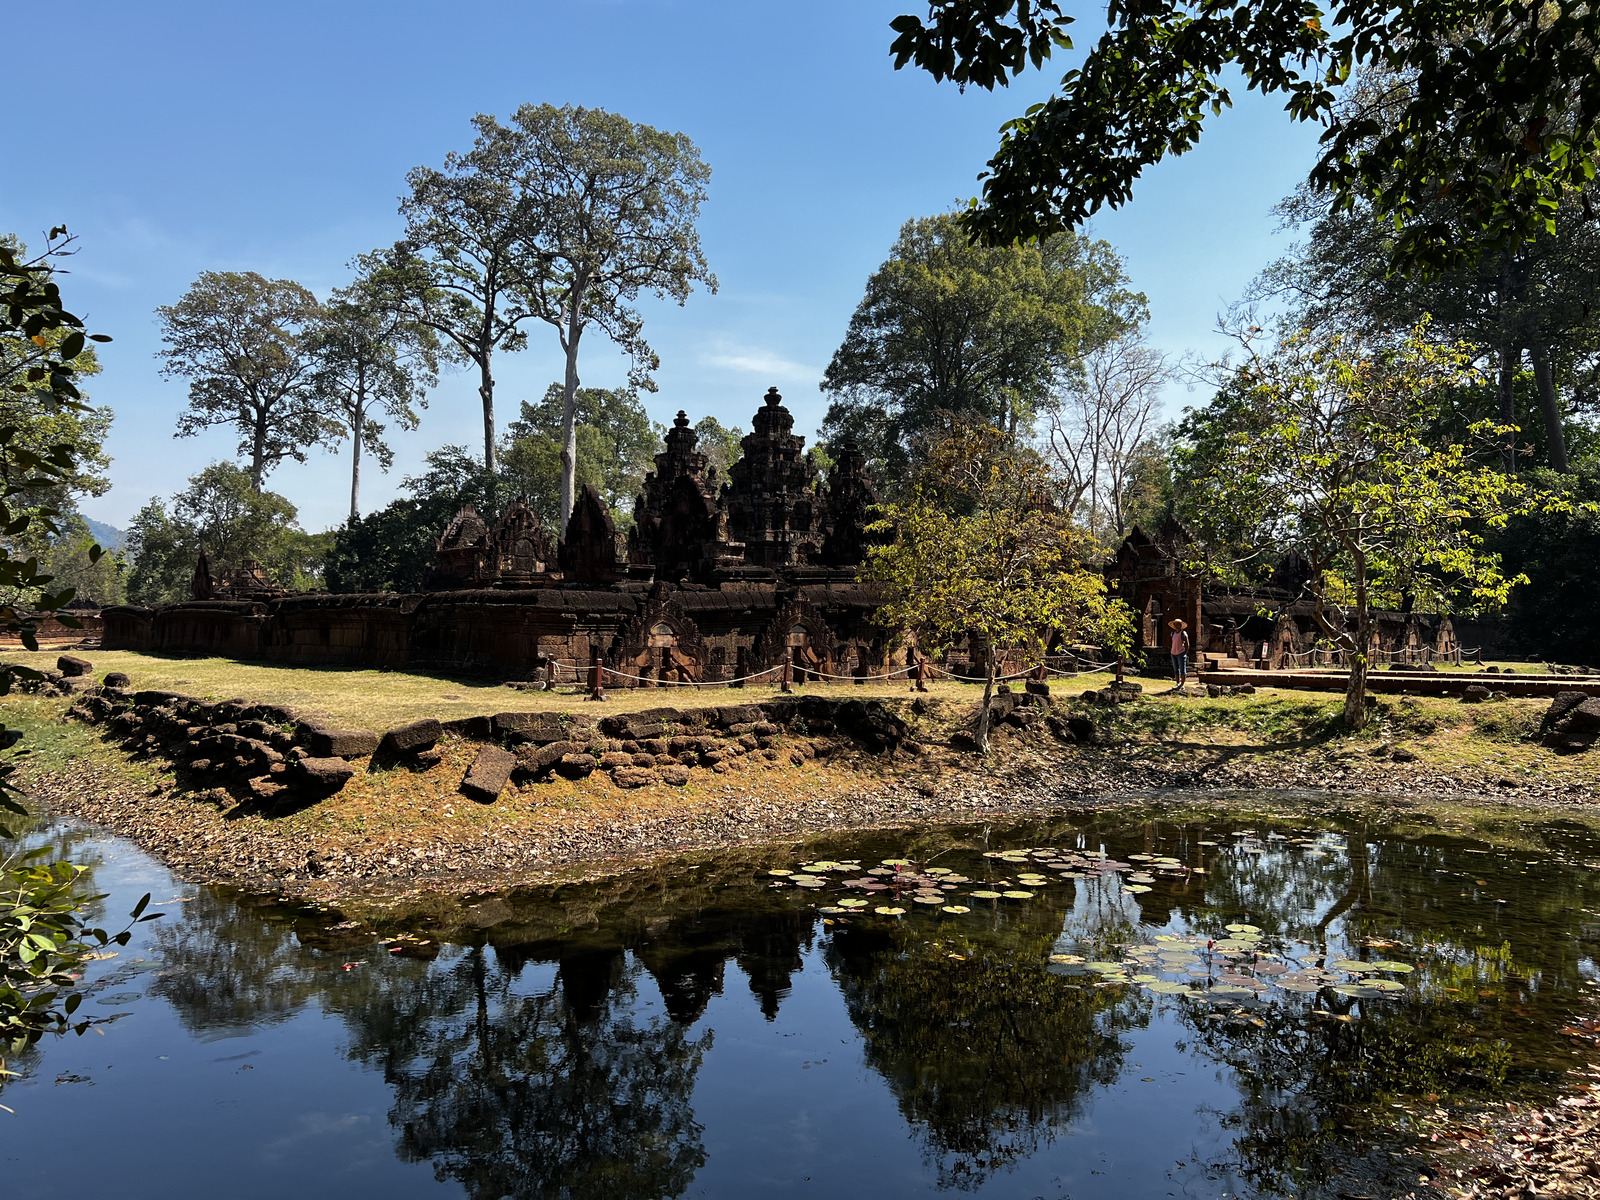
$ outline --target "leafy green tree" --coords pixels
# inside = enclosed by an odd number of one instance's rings
[[[309,342],[321,312],[313,293],[290,280],[269,280],[254,272],[203,272],[177,304],[157,308],[166,348],[160,352],[163,376],[189,378],[188,409],[179,419],[177,437],[190,437],[212,427],[233,426],[240,435],[238,455],[249,460],[252,485],[259,493],[266,475],[286,458],[303,463],[310,447],[331,443],[343,430],[311,383],[315,364]]]
[[[0,545],[0,595],[33,594],[34,609],[59,613],[74,596],[71,588],[48,588],[53,581],[34,556],[20,558],[11,541],[31,529],[58,536],[59,497],[71,492],[81,469],[78,445],[70,438],[83,427],[49,420],[67,413],[82,418],[92,413],[78,387],[89,342],[108,342],[106,335],[86,334],[82,320],[65,308],[56,278],[59,259],[71,250],[64,226],[50,230],[45,251],[29,259],[15,238],[0,239],[0,422],[0,523],[6,538]],[[7,849],[0,856],[0,1046],[19,1051],[52,1029],[85,1032],[92,1022],[73,1018],[84,997],[76,985],[81,966],[93,949],[129,941],[128,928],[114,935],[91,925],[84,914],[101,898],[87,893],[81,868],[55,859],[51,846],[31,850]],[[18,733],[0,728],[0,748],[10,752],[0,764],[0,840],[18,834],[13,818],[29,815],[15,799]],[[8,602],[0,605],[0,627],[17,634],[28,649],[37,649],[35,616]],[[0,662],[0,694],[8,693],[17,679],[39,679],[37,670]],[[147,894],[131,914],[131,921],[146,919]],[[42,428],[64,439],[47,445],[38,440]],[[97,545],[85,552],[91,560],[99,557]],[[0,1085],[9,1074],[0,1061]]]
[[[410,193],[401,199],[400,212],[406,223],[405,236],[390,248],[359,257],[355,266],[387,305],[440,338],[452,359],[471,364],[477,371],[484,434],[483,467],[492,474],[498,468],[493,366],[496,353],[525,349],[528,337],[521,325],[534,315],[528,305],[529,278],[526,242],[531,209],[497,120],[481,113],[472,120],[478,135],[470,152],[447,154],[442,169],[417,166],[406,176]]]
[[[1501,554],[1506,572],[1527,577],[1528,583],[1513,592],[1504,612],[1512,650],[1568,664],[1600,665],[1600,592],[1595,585],[1595,566],[1600,560],[1600,461],[1592,458],[1577,465],[1573,473],[1559,479],[1532,473],[1532,483],[1560,489],[1572,503],[1570,509],[1526,512],[1512,518],[1504,529],[1491,537],[1491,544]]]
[[[100,547],[82,516],[74,513],[62,519],[60,532],[44,552],[41,562],[56,587],[71,587],[76,600],[88,600],[101,606],[124,603],[125,598],[125,576],[127,565],[122,556],[116,553],[94,553]]]
[[[1327,10],[1310,0],[1224,4],[1206,0],[1163,0],[1143,6],[1112,5],[1107,30],[1061,83],[1061,91],[1004,126],[1000,145],[984,177],[983,198],[963,220],[987,244],[1000,245],[1075,228],[1104,205],[1123,205],[1145,166],[1194,148],[1206,117],[1232,104],[1226,74],[1238,69],[1250,89],[1283,96],[1291,119],[1323,124],[1322,151],[1309,182],[1341,210],[1363,200],[1402,231],[1391,249],[1395,267],[1458,265],[1482,252],[1548,231],[1562,195],[1588,186],[1600,161],[1600,90],[1593,87],[1595,46],[1600,45],[1600,10],[1582,0],[1495,0],[1467,7],[1450,0],[1425,0],[1405,6],[1338,4]],[[1062,0],[931,0],[926,20],[909,14],[893,20],[895,67],[913,63],[939,78],[992,90],[1072,44]],[[1416,82],[1391,125],[1376,138],[1369,113],[1339,110],[1340,89],[1360,68],[1376,63]],[[1443,190],[1459,198],[1460,221],[1435,220],[1425,205]]]
[[[697,449],[708,457],[707,477],[715,470],[715,480],[726,481],[730,478],[730,469],[742,456],[742,440],[746,433],[740,426],[725,427],[715,417],[707,415],[692,426],[698,438]],[[628,502],[631,509],[631,496]]]
[[[207,552],[217,573],[253,562],[261,565],[278,585],[297,590],[315,586],[321,581],[324,557],[332,540],[328,535],[309,535],[298,526],[298,509],[282,495],[256,490],[251,474],[230,463],[214,463],[189,480],[189,487],[174,497],[170,508],[154,497],[135,517],[129,529],[127,558],[132,563],[126,587],[131,602],[154,606],[188,599],[195,565],[202,550]]]
[[[428,454],[424,474],[403,481],[402,490],[408,493],[379,510],[334,530],[324,569],[325,582],[330,592],[411,592],[419,590],[436,562],[436,541],[462,504],[473,503],[484,514],[495,513],[511,486],[502,474],[487,472],[464,446],[447,446]]]
[[[661,436],[632,389],[581,388],[576,395],[579,485],[593,485],[623,526],[631,522],[632,501],[646,472],[652,467],[652,457],[661,446]],[[523,403],[520,421],[510,424],[503,456],[509,491],[523,496],[552,530],[560,533],[561,453],[565,407],[565,386],[554,382],[538,404]]]
[[[916,466],[919,440],[947,436],[953,421],[988,422],[1016,437],[1031,431],[1035,414],[1063,379],[1079,369],[1084,352],[1121,334],[1144,317],[1145,297],[1128,291],[1120,261],[1108,244],[1064,234],[1041,243],[992,249],[972,245],[954,213],[906,222],[886,262],[871,276],[842,343],[830,362],[820,386],[831,397],[822,432],[834,444],[853,437],[867,453],[875,481],[893,491]]]
[[[402,429],[414,430],[420,421],[415,408],[426,407],[426,391],[437,383],[438,345],[436,333],[405,310],[388,304],[380,286],[367,274],[336,293],[324,307],[310,338],[310,350],[315,362],[312,384],[331,410],[338,413],[350,435],[352,456],[350,518],[359,518],[359,492],[362,451],[368,450],[386,472],[393,463],[393,452],[384,440],[385,426],[376,417],[386,416]]]
[[[1463,598],[1477,606],[1501,604],[1521,577],[1507,575],[1484,535],[1530,507],[1561,508],[1552,498],[1535,496],[1525,484],[1474,458],[1499,431],[1492,424],[1476,427],[1471,442],[1436,445],[1429,435],[1443,397],[1475,383],[1470,351],[1438,347],[1419,330],[1397,347],[1359,346],[1339,336],[1289,338],[1269,354],[1254,354],[1232,374],[1204,412],[1185,422],[1186,491],[1183,508],[1218,553],[1231,547],[1235,567],[1298,555],[1308,566],[1307,590],[1317,628],[1350,666],[1343,721],[1353,731],[1366,725],[1366,683],[1378,609],[1409,607],[1442,612]]]
[[[1287,223],[1306,229],[1308,238],[1253,283],[1249,299],[1288,300],[1294,326],[1350,331],[1365,339],[1395,338],[1427,319],[1431,335],[1445,344],[1467,342],[1498,360],[1497,388],[1480,393],[1476,420],[1496,416],[1503,427],[1519,426],[1502,440],[1503,469],[1514,471],[1525,428],[1537,439],[1536,459],[1564,473],[1570,464],[1569,441],[1586,433],[1573,410],[1592,406],[1600,363],[1600,318],[1590,302],[1600,282],[1600,222],[1593,218],[1587,192],[1565,194],[1552,210],[1550,228],[1504,246],[1483,245],[1461,265],[1406,278],[1391,270],[1400,231],[1367,199],[1329,212],[1325,197],[1306,184],[1279,207]],[[1376,142],[1400,117],[1416,85],[1389,70],[1366,70],[1340,105],[1340,112],[1364,113]],[[1417,202],[1429,221],[1470,227],[1469,198],[1447,190]]]
[[[1133,624],[1126,605],[1108,598],[1105,576],[1095,563],[1093,538],[1073,521],[1061,502],[1059,485],[1038,457],[991,427],[965,427],[930,449],[925,465],[903,501],[884,505],[872,531],[893,539],[869,549],[861,580],[880,588],[885,598],[876,618],[887,627],[911,631],[921,646],[938,647],[963,638],[983,652],[985,688],[973,735],[980,753],[988,753],[993,692],[1000,663],[1010,654],[1038,661],[1057,637],[1072,642],[1093,641],[1121,651],[1129,644]]]
[[[575,503],[579,448],[577,444],[580,341],[588,328],[598,328],[631,358],[630,387],[654,390],[651,374],[659,361],[644,338],[642,315],[631,305],[643,291],[683,303],[697,281],[714,292],[717,286],[704,257],[695,224],[711,173],[693,142],[681,133],[666,133],[603,110],[545,104],[520,106],[507,127],[480,116],[480,128],[516,165],[516,180],[529,205],[524,239],[519,248],[528,278],[525,301],[540,320],[554,327],[566,360],[561,438],[560,522],[563,529]]]

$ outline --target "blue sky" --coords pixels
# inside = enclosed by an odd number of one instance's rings
[[[57,89],[32,88],[11,107],[15,148],[35,143],[40,163],[0,178],[0,226],[36,244],[50,225],[64,222],[81,240],[65,293],[94,329],[113,335],[92,398],[114,408],[112,491],[83,505],[88,515],[122,526],[152,495],[169,495],[209,461],[231,456],[235,439],[222,432],[174,441],[186,385],[158,376],[156,305],[174,302],[202,269],[252,270],[297,280],[323,295],[347,280],[347,260],[397,236],[396,200],[408,169],[470,145],[469,117],[534,101],[602,107],[694,138],[714,172],[700,232],[721,291],[694,294],[685,306],[646,302],[646,332],[662,360],[659,392],[645,401],[658,421],[681,409],[746,426],[766,387],[777,384],[808,436],[826,407],[817,383],[871,272],[883,259],[902,222],[969,198],[1003,121],[1048,92],[1063,63],[995,95],[937,85],[919,72],[891,70],[887,22],[912,0],[815,0],[802,4],[700,0],[570,0],[566,3],[180,3],[74,4],[70,21],[33,37],[58,63]],[[1151,297],[1151,339],[1170,352],[1219,353],[1214,318],[1286,244],[1269,209],[1303,177],[1314,157],[1316,130],[1290,125],[1277,103],[1238,94],[1236,108],[1210,123],[1197,151],[1147,172],[1129,208],[1097,217],[1093,230],[1123,252],[1133,282]],[[363,511],[385,504],[430,448],[482,438],[473,375],[445,375],[417,432],[397,436],[394,472],[363,471]],[[348,454],[319,453],[274,472],[268,485],[295,501],[309,530],[339,522],[348,503]],[[529,350],[500,360],[496,406],[502,425],[561,372],[553,331],[534,327]],[[601,386],[622,381],[623,364],[599,336],[584,342],[583,381]],[[44,164],[45,131],[78,139]],[[1175,386],[1167,399],[1174,408],[1193,399]]]

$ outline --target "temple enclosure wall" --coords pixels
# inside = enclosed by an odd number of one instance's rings
[[[722,589],[658,584],[607,589],[550,586],[522,591],[488,589],[397,595],[306,594],[256,601],[195,601],[153,609],[119,605],[102,611],[104,649],[247,659],[290,665],[344,668],[440,668],[510,679],[537,679],[553,661],[564,683],[588,668],[597,654],[610,671],[608,686],[648,686],[664,682],[726,682],[796,661],[800,669],[847,676],[902,666],[905,653],[885,646],[886,631],[871,621],[876,598],[857,584],[796,588],[742,584]]]

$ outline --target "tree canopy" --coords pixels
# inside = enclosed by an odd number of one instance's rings
[[[701,249],[696,223],[711,173],[693,142],[684,134],[664,132],[603,110],[545,104],[520,106],[507,127],[480,116],[480,128],[514,166],[517,187],[527,202],[527,218],[521,247],[527,281],[526,302],[539,319],[555,328],[566,362],[561,444],[560,520],[563,528],[576,498],[580,339],[591,325],[603,331],[631,360],[629,387],[655,390],[651,375],[659,362],[643,336],[643,319],[632,303],[645,291],[683,304],[696,282],[715,292],[717,284]]]
[[[415,429],[420,421],[416,407],[426,407],[426,391],[438,382],[439,348],[435,332],[404,309],[388,304],[379,284],[368,274],[335,293],[323,309],[310,337],[310,352],[314,360],[313,387],[350,433],[352,454],[350,518],[358,518],[362,450],[368,450],[386,472],[392,464],[393,453],[383,438],[385,426],[377,417],[386,416],[402,429]]]
[[[964,639],[984,660],[985,691],[973,733],[979,751],[987,753],[993,691],[1001,661],[1015,655],[1037,664],[1055,641],[1099,643],[1121,652],[1129,641],[1133,624],[1126,605],[1108,598],[1106,580],[1096,561],[1094,541],[1061,505],[1058,485],[1039,458],[992,426],[964,426],[932,447],[905,500],[884,505],[871,531],[887,539],[871,547],[860,578],[880,589],[885,598],[876,619],[891,629],[910,631],[922,648],[937,650]]]
[[[314,364],[309,341],[321,311],[313,293],[291,280],[270,280],[256,273],[204,271],[177,304],[157,308],[166,348],[160,352],[163,376],[189,379],[188,410],[180,416],[177,437],[189,437],[211,427],[232,426],[239,432],[239,455],[249,461],[252,486],[260,492],[267,474],[285,459],[304,463],[310,447],[332,443],[343,431],[312,384]]]
[[[578,484],[592,484],[622,525],[630,523],[634,496],[660,445],[661,436],[634,392],[628,389],[581,388],[575,396]],[[509,426],[502,457],[507,492],[522,497],[551,529],[560,534],[561,452],[565,406],[565,385],[553,382],[538,404],[522,403],[521,418]]]
[[[1145,297],[1129,290],[1120,260],[1108,244],[1065,233],[1039,244],[988,248],[971,244],[954,213],[907,221],[887,259],[870,278],[843,342],[830,361],[821,386],[831,397],[822,432],[833,443],[853,438],[867,454],[876,481],[891,490],[909,477],[919,458],[918,440],[948,435],[954,421],[990,423],[1014,437],[1031,431],[1035,415],[1065,377],[1079,369],[1085,352],[1120,335],[1144,318]]]
[[[1268,353],[1251,353],[1203,410],[1191,412],[1179,428],[1185,477],[1184,513],[1207,539],[1221,569],[1276,562],[1292,554],[1302,560],[1313,617],[1326,643],[1342,652],[1350,671],[1343,718],[1351,730],[1366,725],[1365,684],[1380,609],[1458,610],[1500,605],[1521,577],[1509,575],[1484,537],[1521,511],[1562,506],[1479,459],[1493,452],[1498,430],[1491,422],[1476,426],[1465,441],[1443,442],[1435,436],[1437,414],[1453,392],[1475,385],[1470,350],[1439,347],[1418,330],[1398,345],[1366,347],[1341,336],[1295,335]]]
[[[1600,10],[1583,0],[1424,0],[1399,7],[1344,0],[1325,8],[1311,0],[1163,0],[1135,6],[1117,1],[1106,9],[1107,29],[1049,99],[1007,123],[983,179],[983,198],[963,219],[969,231],[992,246],[1073,229],[1102,207],[1125,204],[1145,167],[1196,146],[1205,120],[1232,104],[1226,74],[1237,69],[1250,89],[1282,97],[1289,118],[1325,127],[1310,183],[1340,210],[1362,200],[1399,229],[1390,258],[1397,269],[1458,265],[1483,252],[1549,231],[1562,195],[1591,184],[1600,156],[1600,79],[1593,64],[1600,41]],[[914,64],[941,80],[992,89],[1073,46],[1063,0],[930,0],[925,18],[906,14],[892,21],[895,67]],[[1341,89],[1359,68],[1377,62],[1416,81],[1392,123],[1377,136],[1371,114],[1338,108]],[[1456,200],[1458,220],[1437,220],[1426,210],[1430,198],[1448,191]]]
[[[298,524],[298,509],[284,497],[273,492],[257,490],[250,474],[232,463],[214,463],[189,479],[187,488],[172,498],[171,507],[155,497],[134,516],[128,531],[127,559],[131,565],[126,588],[130,601],[151,606],[190,599],[191,582],[199,554],[204,549],[218,573],[253,561],[263,567],[276,584],[296,591],[321,585],[322,560],[333,535],[305,533]]]

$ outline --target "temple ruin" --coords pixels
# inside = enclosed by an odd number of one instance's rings
[[[509,679],[539,677],[552,662],[565,682],[598,659],[611,669],[611,685],[732,681],[791,662],[798,675],[864,676],[901,665],[886,630],[872,622],[877,597],[855,580],[868,543],[868,512],[877,498],[861,452],[847,443],[825,482],[821,482],[776,388],[769,390],[725,482],[714,480],[685,413],[679,412],[635,502],[633,526],[624,537],[595,489],[584,487],[559,537],[525,504],[516,500],[497,516],[464,506],[438,536],[435,565],[423,592],[412,594],[284,593],[248,566],[214,579],[208,559],[197,565],[192,601],[153,609],[123,606],[104,610],[105,647],[200,655],[213,654],[302,665],[466,669]]]

